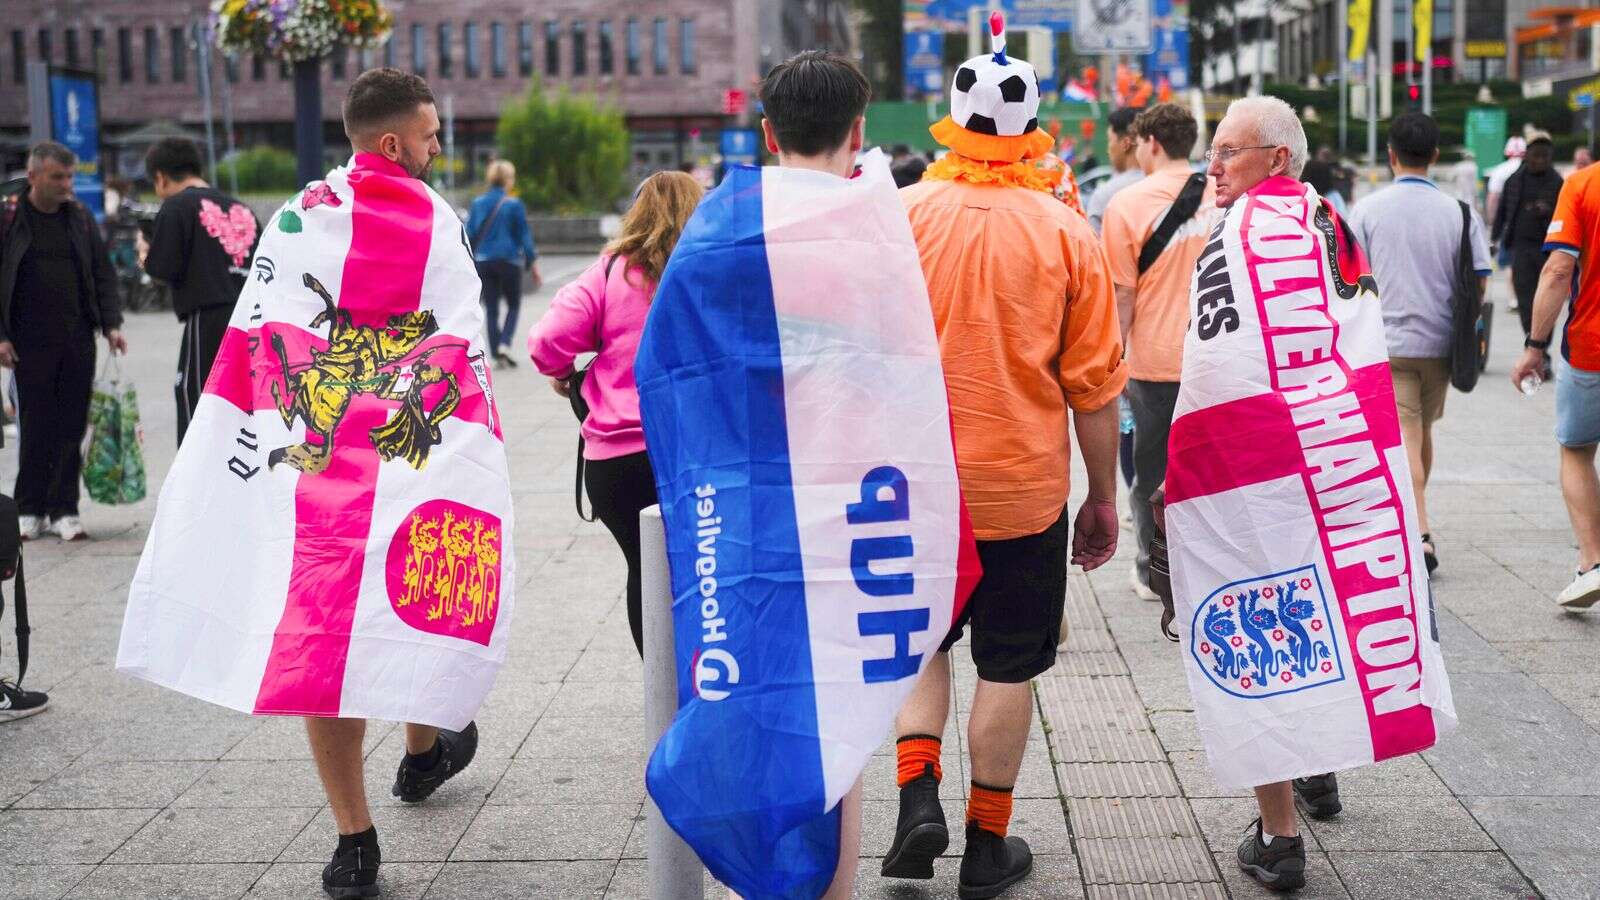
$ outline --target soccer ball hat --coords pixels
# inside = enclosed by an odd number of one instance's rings
[[[930,127],[930,133],[942,144],[967,157],[990,162],[1016,162],[1025,158],[1038,158],[1053,150],[1054,139],[1038,127],[1039,87],[1036,71],[1028,62],[1005,54],[1004,16],[998,11],[989,16],[993,54],[980,55],[965,62],[956,70],[951,89],[951,114]]]

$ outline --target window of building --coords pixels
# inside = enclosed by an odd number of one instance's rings
[[[534,71],[534,39],[533,24],[528,21],[518,22],[518,46],[517,50],[518,58],[518,72],[521,77],[530,77]]]
[[[602,75],[613,75],[614,69],[613,29],[610,20],[603,20],[598,23],[599,70]]]
[[[491,61],[491,73],[494,78],[503,78],[508,71],[505,32],[505,27],[503,23],[495,22],[490,25]]]
[[[144,65],[146,82],[151,84],[158,83],[160,79],[159,52],[159,41],[158,30],[154,27],[145,27],[143,31],[144,53]]]
[[[66,57],[66,64],[71,67],[80,67],[82,63],[79,50],[78,35],[76,29],[67,29],[64,33],[64,41]]]
[[[266,76],[266,70],[265,59],[257,54],[251,57],[251,80],[258,82],[264,81]]]
[[[356,70],[357,74],[363,73],[371,68],[371,64],[370,51],[366,49],[359,49],[356,54]]]
[[[427,71],[426,62],[426,36],[425,25],[418,23],[413,23],[411,27],[410,39],[411,65],[414,73],[420,76],[425,76]]]
[[[550,77],[560,77],[560,27],[558,23],[553,21],[545,21],[544,48],[545,59],[544,70],[546,75]]]
[[[667,75],[669,58],[668,35],[668,27],[666,18],[654,18],[653,27],[653,70],[656,75]]]
[[[51,63],[54,61],[53,56],[53,45],[51,32],[45,28],[40,28],[37,36],[38,42],[39,58],[46,63]]]
[[[631,17],[626,20],[625,33],[625,39],[626,73],[631,76],[639,75],[642,53],[642,45],[639,23],[636,18]]]
[[[330,65],[331,77],[336,80],[344,79],[347,73],[348,53],[348,46],[341,44],[330,53]]]
[[[180,27],[174,27],[169,30],[170,58],[172,79],[173,83],[183,83],[186,79],[186,68],[188,47],[184,29]]]
[[[692,74],[696,72],[696,62],[694,20],[690,18],[681,18],[679,24],[680,72],[684,74]]]
[[[223,56],[225,76],[229,84],[236,84],[240,79],[240,71],[237,57],[231,54]]]
[[[120,83],[128,83],[132,81],[134,76],[134,59],[131,29],[126,27],[117,28],[117,59],[118,79]]]
[[[437,27],[439,78],[453,78],[454,73],[452,47],[452,26],[448,23],[439,23]]]
[[[465,78],[474,79],[480,77],[481,67],[481,56],[479,26],[477,22],[466,22],[463,26],[464,55],[463,64]]]
[[[278,66],[279,79],[286,81],[292,79],[292,71],[290,63],[286,61],[279,61]]]
[[[392,34],[385,41],[383,47],[383,66],[393,68],[395,63],[395,52],[396,40]]]
[[[90,51],[89,55],[90,65],[97,73],[105,73],[107,69],[107,62],[105,54],[105,35],[102,28],[93,28],[90,32]]]
[[[587,24],[582,21],[574,21],[571,27],[573,53],[572,72],[573,76],[583,76],[587,74]]]
[[[14,83],[21,85],[26,82],[26,39],[23,30],[12,30],[11,35],[12,75]]]

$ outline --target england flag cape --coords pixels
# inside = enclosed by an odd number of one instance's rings
[[[1308,185],[1275,176],[1239,199],[1213,231],[1196,267],[1166,483],[1173,587],[1188,677],[1208,758],[1219,783],[1235,789],[1344,769],[1426,749],[1456,724],[1417,527],[1407,456],[1401,442],[1381,312],[1364,259],[1346,227]]]
[[[635,365],[644,426],[663,513],[672,583],[680,712],[649,758],[646,783],[665,819],[695,849],[715,877],[749,900],[820,896],[832,877],[840,850],[838,804],[887,735],[895,714],[948,631],[979,571],[957,478],[945,384],[926,288],[906,214],[881,153],[873,152],[855,180],[798,169],[735,167],[699,207],[682,235],[656,292]]]
[[[288,202],[268,224],[192,423],[162,489],[147,542],[131,586],[117,662],[119,670],[217,704],[256,714],[391,719],[461,729],[474,716],[504,656],[512,605],[512,511],[501,429],[483,353],[479,283],[461,222],[443,198],[381,156],[361,154]]]

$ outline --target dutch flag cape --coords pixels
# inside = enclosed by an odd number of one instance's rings
[[[642,416],[667,534],[681,709],[648,761],[647,786],[667,822],[695,849],[715,877],[747,898],[815,897],[827,889],[839,852],[839,801],[855,782],[976,582],[978,564],[958,485],[946,392],[926,287],[906,215],[881,152],[873,152],[853,180],[800,169],[735,167],[691,218],[660,281],[636,361]]]
[[[196,412],[167,479],[130,589],[117,669],[202,699],[254,714],[391,719],[461,729],[474,716],[504,657],[513,599],[512,516],[504,445],[483,351],[479,283],[461,222],[444,198],[381,156],[362,153],[292,199],[268,222]]]
[[[1429,748],[1456,723],[1423,561],[1407,455],[1401,441],[1381,311],[1364,258],[1347,228],[1308,185],[1275,176],[1233,203],[1211,234],[1194,273],[1180,389],[1170,438],[1166,490],[1173,590],[1187,672],[1207,757],[1220,785],[1253,786],[1353,767]]]

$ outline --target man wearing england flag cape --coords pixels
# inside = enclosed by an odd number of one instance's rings
[[[1173,609],[1201,735],[1215,779],[1225,787],[1253,787],[1260,811],[1236,853],[1238,867],[1272,890],[1294,890],[1305,883],[1306,854],[1295,816],[1296,799],[1317,819],[1340,811],[1334,772],[1424,750],[1456,724],[1440,650],[1392,382],[1380,308],[1365,260],[1348,227],[1312,188],[1295,180],[1307,158],[1305,133],[1291,108],[1274,97],[1234,101],[1217,130],[1207,159],[1222,216],[1197,263],[1164,495],[1155,502],[1165,530],[1170,579],[1152,579]]]
[[[478,741],[473,718],[504,657],[512,603],[511,504],[501,429],[484,354],[478,280],[461,221],[423,179],[440,148],[434,98],[422,78],[393,69],[376,69],[352,83],[342,112],[355,157],[290,200],[269,222],[196,414],[161,493],[149,539],[131,586],[118,660],[120,670],[202,699],[258,715],[302,715],[338,831],[338,845],[323,875],[323,888],[335,899],[378,896],[379,845],[364,792],[362,742],[367,717],[405,721],[405,751],[391,792],[405,802],[420,802],[471,761]]]
[[[636,361],[643,424],[663,515],[671,575],[680,711],[648,760],[647,785],[664,818],[700,856],[715,877],[745,898],[850,897],[858,858],[861,773],[962,607],[978,569],[962,500],[936,332],[911,230],[884,156],[869,153],[856,173],[869,86],[853,62],[811,50],[776,66],[761,87],[767,145],[779,167],[734,167],[689,220],[654,297]]]

